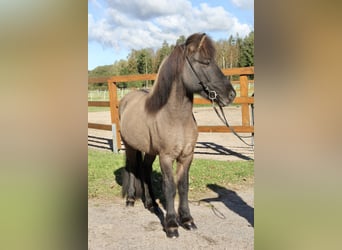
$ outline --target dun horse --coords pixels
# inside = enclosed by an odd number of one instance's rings
[[[226,106],[234,100],[236,93],[231,84],[214,61],[215,51],[212,40],[205,34],[195,34],[190,36],[184,44],[177,45],[172,52],[164,61],[160,67],[157,77],[151,92],[144,90],[131,92],[122,98],[119,107],[121,135],[126,149],[126,164],[123,176],[123,196],[126,196],[126,206],[133,206],[136,198],[143,195],[145,208],[157,213],[161,211],[156,203],[151,181],[152,165],[158,154],[159,158],[163,182],[163,190],[166,202],[166,214],[164,224],[164,229],[168,237],[178,237],[178,224],[188,230],[192,230],[197,228],[190,213],[188,202],[189,178],[189,169],[193,158],[194,150],[198,135],[197,125],[192,112],[194,93],[198,93],[204,97],[216,102],[221,106]],[[177,214],[174,205],[174,200],[177,187],[179,196],[179,205]],[[173,161],[177,162],[175,182],[173,174]]]

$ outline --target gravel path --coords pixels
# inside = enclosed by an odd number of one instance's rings
[[[213,185],[208,193],[203,194],[196,200],[190,202],[190,209],[199,230],[189,231],[179,228],[179,238],[175,239],[167,238],[161,223],[162,219],[144,208],[141,200],[137,201],[133,208],[126,208],[124,200],[115,196],[111,201],[92,199],[88,199],[88,248],[93,250],[102,249],[235,249],[254,249],[254,192],[253,183],[246,186],[222,187]],[[231,133],[200,133],[195,151],[195,158],[215,159],[224,161],[247,160],[254,159],[254,150],[244,144]],[[110,131],[104,131],[88,129],[88,147],[104,150],[110,150],[112,135]],[[211,108],[195,108],[194,113],[198,125],[222,125]],[[110,112],[93,112],[88,114],[88,122],[110,124]],[[233,125],[241,124],[240,107],[226,107],[225,111],[229,122]]]
[[[179,227],[179,238],[175,239],[171,239],[167,238],[162,226],[160,218],[144,209],[142,202],[136,202],[135,207],[125,208],[123,200],[119,199],[114,201],[89,200],[88,205],[88,249],[192,249],[254,249],[254,196],[252,188],[235,192],[226,188],[221,188],[219,191],[208,193],[203,199],[190,202],[190,209],[194,218],[198,229],[194,231],[187,231]]]

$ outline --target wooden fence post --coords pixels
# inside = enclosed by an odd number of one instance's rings
[[[108,86],[110,103],[111,123],[112,123],[113,143],[113,152],[117,153],[121,148],[121,140],[119,130],[119,116],[118,107],[117,90],[116,83],[111,81],[112,80],[108,80]]]
[[[243,103],[241,104],[242,120],[242,126],[250,126],[249,108],[249,104],[247,103]],[[248,80],[247,75],[240,75],[240,96],[243,97],[248,97]]]

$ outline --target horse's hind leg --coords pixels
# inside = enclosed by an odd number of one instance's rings
[[[157,156],[153,155],[145,154],[143,162],[143,172],[144,194],[145,197],[144,204],[147,209],[154,213],[159,213],[161,212],[157,203],[156,202],[155,196],[153,192],[152,185],[152,165],[156,157]]]
[[[141,153],[138,151],[129,146],[130,145],[125,144],[126,152],[126,163],[125,170],[123,176],[123,181],[122,192],[123,196],[126,196],[126,206],[134,206],[135,199],[139,196],[141,195],[141,183],[139,178],[139,174],[141,162]]]
[[[192,230],[197,229],[196,225],[194,224],[192,216],[191,216],[189,207],[188,202],[189,179],[189,171],[193,156],[191,155],[184,157],[180,157],[177,161],[177,182],[179,197],[179,208],[178,210],[179,222],[182,227],[188,230]]]

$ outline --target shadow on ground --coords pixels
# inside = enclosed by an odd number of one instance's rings
[[[241,159],[246,160],[253,160],[253,159],[247,156],[232,150],[217,144],[212,142],[197,142],[194,153],[195,155],[198,154],[217,155],[230,155],[235,156]],[[210,151],[206,152],[199,152],[196,149],[210,149]]]
[[[159,200],[163,207],[164,209],[166,205],[165,203],[165,200],[162,189],[162,177],[161,173],[157,172],[158,171],[153,171],[152,174],[151,179],[152,177],[152,184],[153,192],[157,201],[159,198]],[[122,187],[122,176],[124,168],[125,167],[122,167],[114,171],[114,174],[116,182]]]
[[[250,206],[234,191],[225,188],[216,184],[208,184],[207,187],[213,191],[217,193],[218,197],[214,198],[210,198],[202,199],[200,200],[208,203],[213,202],[222,202],[226,207],[240,216],[246,219],[253,228],[254,226],[254,208]]]
[[[92,136],[88,135],[88,146],[100,149],[106,149],[112,151],[113,151],[113,141],[114,140],[101,137]]]
[[[243,160],[253,160],[253,158],[222,146],[212,142],[197,142],[195,148],[194,155],[229,155],[237,157]],[[103,149],[113,151],[113,141],[114,140],[101,137],[91,136],[88,135],[88,146],[89,146],[93,148]]]
[[[163,195],[162,186],[162,175],[156,171],[153,171],[151,176],[152,180],[152,186],[155,197],[158,201],[159,198],[160,204],[164,207],[162,208],[166,209],[166,203],[165,199]],[[123,183],[122,179],[124,167],[122,167],[114,171],[114,174],[116,182],[122,187]],[[162,226],[164,228],[165,215],[161,209],[156,209],[158,210],[150,211],[150,212],[154,213],[158,218],[159,219]],[[144,198],[142,196],[142,202]]]

